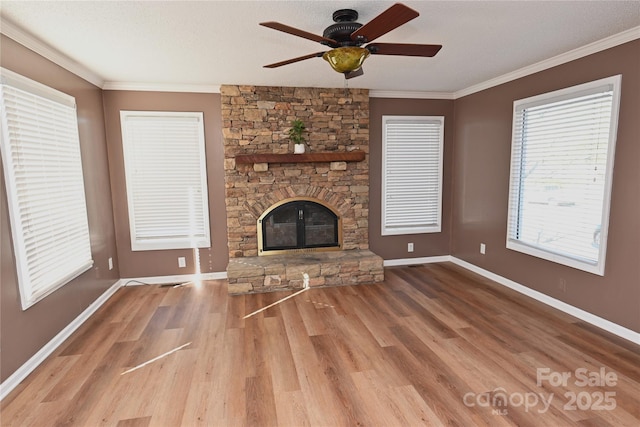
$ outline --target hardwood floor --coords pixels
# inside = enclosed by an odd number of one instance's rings
[[[1,426],[277,426],[420,426],[424,425],[617,426],[640,425],[640,347],[493,283],[449,263],[411,267],[387,268],[384,284],[312,289],[245,319],[250,314],[293,292],[228,296],[224,280],[175,287],[143,286],[121,288],[98,312],[1,403]]]

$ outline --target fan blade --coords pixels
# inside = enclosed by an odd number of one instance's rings
[[[283,61],[263,66],[265,67],[263,68],[274,68],[293,63],[312,58],[316,57],[320,57],[325,53],[323,52],[316,52],[318,53],[314,53],[299,57],[298,57]]]
[[[370,42],[392,30],[419,16],[418,12],[400,3],[396,3],[369,22],[358,29],[351,34],[351,39],[355,41],[365,40],[363,42]]]
[[[349,72],[344,73],[345,79],[349,79],[360,76],[364,74],[362,67],[359,68],[359,69]]]
[[[387,43],[373,43],[367,45],[365,48],[371,52],[371,54],[388,55],[415,56],[426,57],[434,57],[442,47],[441,45],[413,44]]]
[[[293,35],[307,39],[321,43],[328,43],[332,45],[336,45],[337,43],[335,40],[327,38],[292,27],[276,22],[269,21],[271,22],[265,22],[258,24],[266,27],[280,31]]]

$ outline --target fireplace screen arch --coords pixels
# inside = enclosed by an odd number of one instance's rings
[[[339,213],[329,206],[316,199],[308,198],[294,198],[284,200],[272,206],[261,215],[257,222],[258,236],[258,255],[266,255],[287,253],[338,250],[342,249],[342,225]]]

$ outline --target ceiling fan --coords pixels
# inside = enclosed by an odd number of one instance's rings
[[[334,12],[332,17],[335,23],[326,28],[321,36],[283,24],[274,21],[260,23],[260,25],[320,43],[332,49],[328,51],[314,53],[271,64],[263,66],[267,68],[274,68],[316,57],[321,57],[327,61],[335,71],[343,73],[346,79],[363,75],[362,65],[364,61],[370,54],[377,55],[388,55],[432,57],[441,49],[442,45],[387,43],[370,43],[379,37],[419,16],[418,12],[400,3],[396,3],[364,25],[357,22],[358,16],[357,11],[350,9],[341,9]]]

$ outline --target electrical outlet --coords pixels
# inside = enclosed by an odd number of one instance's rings
[[[108,259],[108,269],[111,270],[113,269],[113,259],[114,258],[110,257]]]
[[[413,252],[414,250],[414,244],[412,243],[408,243],[407,250],[409,252]]]
[[[484,243],[480,243],[480,253],[484,255],[486,251],[486,245]]]
[[[178,264],[179,268],[182,268],[186,267],[186,258],[184,257],[178,257]]]

